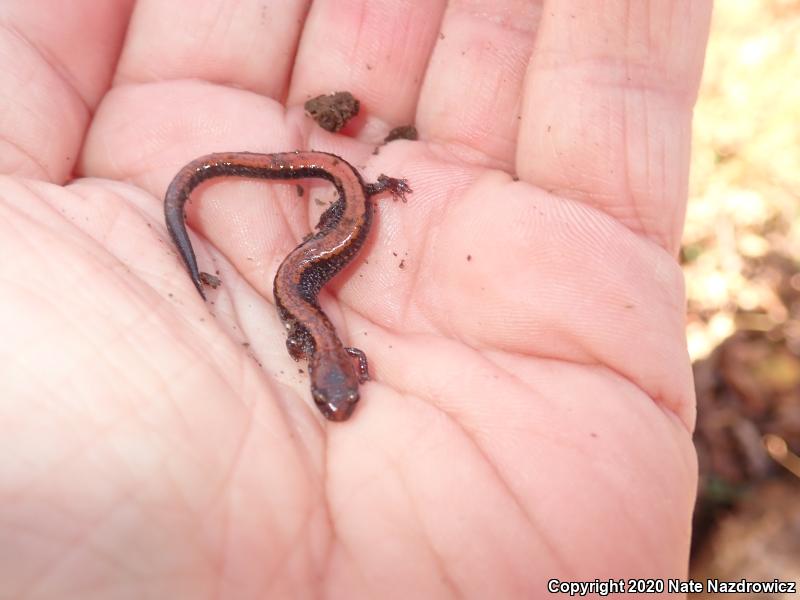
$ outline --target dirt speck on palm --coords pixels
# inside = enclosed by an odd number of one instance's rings
[[[304,106],[306,112],[321,128],[334,133],[340,131],[350,119],[358,114],[360,107],[360,102],[349,92],[344,91],[315,97],[307,101]]]

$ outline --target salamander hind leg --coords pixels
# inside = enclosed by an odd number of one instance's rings
[[[369,196],[375,195],[385,191],[389,191],[395,200],[407,201],[405,196],[413,191],[408,184],[406,179],[393,178],[382,174],[378,178],[377,182],[366,184],[365,188]]]
[[[359,349],[352,347],[344,347],[345,350],[354,360],[359,381],[359,383],[364,383],[370,379],[367,359],[365,353]]]

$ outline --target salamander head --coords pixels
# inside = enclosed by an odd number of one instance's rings
[[[358,379],[351,359],[345,352],[337,353],[316,352],[309,362],[312,395],[315,403],[323,416],[332,421],[343,421],[349,418],[359,400]]]

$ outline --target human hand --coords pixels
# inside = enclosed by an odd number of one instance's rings
[[[708,27],[709,2],[609,3],[469,3],[315,2],[307,16],[304,3],[150,2],[116,3],[8,0],[1,10],[4,99],[0,235],[3,374],[0,383],[0,597],[334,597],[544,597],[547,580],[685,576],[696,472],[691,436],[694,401],[683,335],[684,311],[681,273],[675,261],[685,204],[691,115]],[[379,199],[371,239],[350,267],[327,288],[321,301],[344,341],[366,351],[373,375],[350,422],[326,424],[311,403],[307,377],[287,355],[271,292],[273,274],[284,255],[307,233],[333,192],[321,184],[299,199],[293,183],[228,181],[199,189],[188,213],[202,269],[219,272],[224,284],[203,305],[166,235],[162,213],[163,191],[181,164],[211,151],[273,152],[297,149],[333,151],[360,167],[369,181],[380,173],[407,178],[414,191],[406,205]],[[301,114],[306,97],[346,89],[362,100],[362,116],[339,136],[323,132]],[[372,149],[390,127],[414,121],[422,139]]]

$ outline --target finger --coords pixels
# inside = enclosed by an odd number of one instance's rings
[[[0,89],[7,91],[0,96],[0,172],[10,173],[61,182],[69,177],[78,154],[86,128],[92,113],[108,85],[124,34],[130,9],[130,1],[97,3],[93,0],[77,0],[67,3],[56,0],[44,0],[34,3],[18,0],[8,0],[0,5]]]
[[[648,237],[673,253],[677,252],[686,204],[692,109],[699,84],[711,9],[709,0],[661,0],[650,2],[623,0],[589,4],[578,0],[546,1],[536,45],[525,86],[522,124],[517,155],[518,175],[554,193],[575,198],[612,215],[633,230]]]
[[[317,0],[312,4],[299,49],[288,104],[298,104],[315,95],[335,91],[349,91],[361,101],[362,114],[355,124],[373,123],[378,132],[371,137],[381,139],[389,128],[412,123],[425,67],[438,34],[444,0],[408,3],[394,0],[376,0],[368,2],[354,2],[347,0]]]
[[[428,67],[418,106],[417,124],[423,138],[446,144],[467,159],[506,169],[513,166],[519,120],[520,98],[541,9],[540,2],[521,2],[514,0],[470,0],[450,3],[444,17],[440,35]]]
[[[168,2],[157,0],[142,0],[137,3],[117,74],[118,82],[142,82],[194,78],[251,90],[281,100],[285,93],[304,17],[308,8],[309,0],[221,0],[187,0]]]

